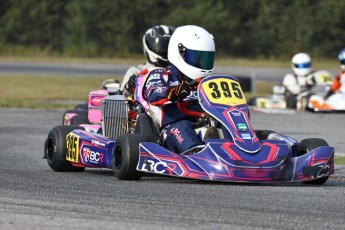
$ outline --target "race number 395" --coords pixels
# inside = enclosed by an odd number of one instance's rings
[[[246,104],[246,100],[241,88],[240,84],[236,81],[231,79],[223,78],[218,78],[220,79],[216,79],[204,82],[202,85],[203,88],[209,101],[213,103],[230,105],[233,106],[242,104]]]
[[[79,136],[72,133],[71,133],[66,136],[67,149],[66,160],[73,162],[78,163],[78,159],[79,145]]]

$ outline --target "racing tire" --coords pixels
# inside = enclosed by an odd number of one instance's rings
[[[137,134],[132,134],[128,133],[130,134],[125,134],[118,137],[116,141],[116,144],[113,150],[112,159],[112,166],[113,172],[116,177],[121,180],[138,180],[142,177],[143,173],[136,170],[139,158],[139,144],[145,141],[143,137]]]
[[[45,154],[47,158],[47,163],[54,171],[59,172],[79,172],[84,171],[85,167],[77,167],[73,166],[70,162],[66,160],[67,148],[66,139],[66,135],[73,130],[78,129],[82,129],[81,127],[75,126],[64,126],[60,125],[53,128],[49,133],[46,141],[45,148]]]
[[[72,117],[70,123],[70,125],[78,126],[82,124],[89,124],[89,121],[87,116],[83,115],[79,115]]]
[[[62,118],[62,125],[65,125],[65,115],[68,113],[77,113],[75,114],[80,115],[87,116],[88,115],[88,111],[76,110],[66,110],[63,115]]]
[[[296,109],[297,107],[297,103],[296,96],[288,92],[286,95],[286,98],[287,108]]]
[[[329,146],[327,142],[323,139],[317,138],[310,138],[306,139],[303,139],[300,143],[297,150],[297,156],[301,156],[315,148],[323,146]],[[314,180],[309,181],[305,181],[302,183],[308,184],[321,185],[325,183],[328,180],[329,176],[327,176]]]
[[[247,105],[252,106],[257,106],[256,101],[256,99],[259,97],[252,97],[247,101]]]
[[[271,130],[254,130],[256,135],[257,136],[259,140],[267,140],[269,135],[272,133],[277,133]]]

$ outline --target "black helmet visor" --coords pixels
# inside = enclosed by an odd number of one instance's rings
[[[215,52],[213,51],[202,51],[189,49],[184,47],[180,47],[179,49],[182,57],[186,63],[194,67],[205,70],[209,70],[213,69],[214,63]]]

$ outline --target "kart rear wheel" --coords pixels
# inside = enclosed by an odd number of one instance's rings
[[[47,158],[47,162],[50,167],[55,171],[60,172],[79,172],[84,171],[85,167],[77,167],[73,166],[70,162],[66,160],[67,148],[66,139],[66,135],[70,132],[75,129],[82,129],[81,127],[75,126],[64,126],[60,125],[53,128],[49,133],[46,141],[45,148],[45,154]]]
[[[296,96],[289,92],[286,93],[286,98],[287,108],[296,109],[297,105],[297,101]]]
[[[89,121],[87,116],[83,115],[79,115],[72,117],[70,123],[71,125],[78,126],[82,124],[89,124]]]
[[[327,142],[323,139],[317,138],[310,138],[306,139],[303,139],[300,143],[297,150],[297,156],[301,156],[315,148],[323,146],[329,146]],[[312,184],[319,185],[323,184],[328,180],[329,176],[327,176],[315,180],[307,181],[306,181],[302,183],[308,184]]]
[[[277,133],[271,130],[254,130],[256,135],[257,136],[259,140],[267,140],[269,135],[272,133]]]
[[[112,166],[113,172],[116,177],[121,180],[138,180],[142,177],[143,173],[136,170],[136,167],[138,163],[139,157],[139,143],[144,142],[144,138],[137,134],[125,134],[118,137],[116,141],[116,144],[113,150],[112,159]]]

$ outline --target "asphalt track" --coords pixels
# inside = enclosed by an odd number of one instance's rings
[[[110,170],[87,170],[81,173],[59,173],[52,171],[43,157],[43,142],[50,129],[61,122],[62,110],[3,109],[0,112],[0,229],[345,229],[345,166],[336,165],[336,173],[323,186],[313,186],[301,184],[272,184],[268,185],[215,183],[164,177],[145,177],[138,181],[120,181],[115,178]],[[287,114],[268,114],[251,111],[251,121],[255,129],[272,129],[294,137],[298,140],[309,137],[322,137],[336,147],[336,152],[344,151],[343,114],[315,114],[309,113]]]

